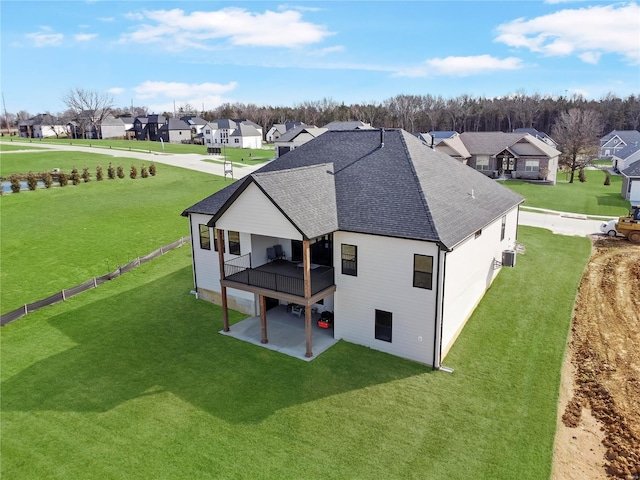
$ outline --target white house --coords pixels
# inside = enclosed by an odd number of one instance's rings
[[[159,137],[165,142],[174,143],[186,143],[191,141],[191,126],[182,120],[175,118],[167,118],[165,122],[158,130]]]
[[[208,146],[223,146],[235,148],[248,148],[259,149],[262,145],[262,127],[248,120],[241,120],[237,121],[228,119],[218,119],[204,125],[202,129],[204,144]]]
[[[442,360],[504,263],[513,261],[517,230],[518,206],[524,199],[486,176],[433,149],[403,130],[371,130],[327,132],[183,211],[189,219],[192,242],[194,284],[199,298],[222,304],[224,331],[235,328],[228,323],[228,308],[260,316],[264,343],[269,319],[268,304],[292,305],[296,312],[303,307],[307,357],[313,356],[312,318],[315,311],[331,310],[334,316],[333,337],[440,368]]]
[[[306,125],[302,122],[287,122],[282,124],[274,124],[269,130],[266,135],[266,142],[272,143],[279,138],[285,133],[289,130],[296,127],[302,125]]]
[[[630,144],[618,150],[614,153],[611,156],[613,167],[616,171],[620,172],[624,171],[627,167],[631,165],[640,159],[640,144]]]
[[[622,171],[622,182],[621,193],[624,198],[630,201],[631,205],[636,205],[640,204],[640,160],[637,160]]]
[[[100,138],[104,139],[113,138],[125,138],[125,132],[127,128],[123,119],[114,117],[113,115],[107,115],[102,121],[100,125]]]
[[[63,121],[55,117],[48,113],[43,114],[39,114],[27,120],[20,122],[18,128],[20,137],[31,138],[47,138],[67,134],[67,128]]]

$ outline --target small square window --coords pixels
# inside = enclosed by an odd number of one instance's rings
[[[211,248],[210,230],[208,226],[209,225],[201,224],[199,226],[200,248],[206,250],[210,250]]]
[[[414,254],[414,267],[413,286],[419,288],[432,289],[433,267],[433,256],[430,256]]]
[[[375,338],[379,340],[385,341],[391,343],[392,341],[392,314],[393,313],[375,309]]]

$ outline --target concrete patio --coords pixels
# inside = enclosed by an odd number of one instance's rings
[[[229,332],[220,331],[219,333],[288,355],[309,362],[338,342],[333,337],[333,328],[324,329],[317,326],[318,314],[312,314],[312,347],[313,357],[309,358],[305,357],[306,347],[305,321],[304,316],[298,317],[287,312],[286,306],[281,305],[267,311],[267,331],[268,343],[261,344],[261,332],[260,317],[251,317],[232,325]]]

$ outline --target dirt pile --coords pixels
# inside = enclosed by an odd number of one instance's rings
[[[594,418],[600,423],[604,438],[601,442],[607,450],[603,461],[607,475],[613,478],[640,479],[640,247],[622,239],[594,238],[593,254],[581,282],[575,308],[570,345],[573,356],[574,374],[574,396],[567,404],[562,419],[565,426],[574,428],[580,426],[583,409],[589,409]]]

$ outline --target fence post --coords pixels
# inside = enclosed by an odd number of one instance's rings
[[[161,255],[164,255],[163,246],[161,246],[160,249]]]
[[[66,300],[65,290],[64,289],[61,291],[62,295],[63,301],[67,301]]]
[[[27,305],[25,303],[24,308],[24,315],[27,315],[28,313]]]
[[[94,284],[94,288],[97,288],[97,281],[95,276],[93,279]]]

